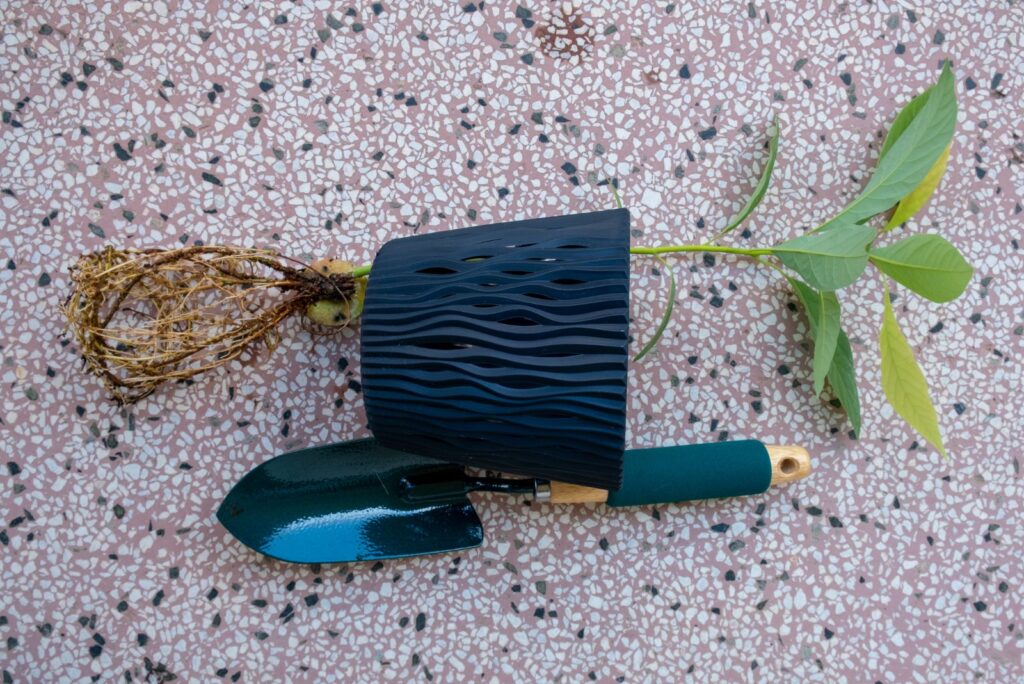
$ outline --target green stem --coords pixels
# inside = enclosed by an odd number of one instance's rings
[[[617,208],[621,209],[623,206],[618,190],[613,179],[609,179],[607,181],[612,192],[616,203]]]
[[[373,265],[369,263],[355,268],[352,273],[353,277],[358,278],[367,276],[370,272]]]
[[[670,253],[699,252],[712,252],[741,255],[755,258],[772,254],[771,249],[750,249],[712,245],[667,245],[654,247],[632,247],[629,253],[641,255],[656,255]]]

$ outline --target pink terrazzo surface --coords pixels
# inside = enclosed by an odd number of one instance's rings
[[[1020,442],[1024,308],[1022,119],[1024,10],[1019,3],[935,2],[918,11],[871,3],[606,3],[581,11],[594,43],[580,60],[560,58],[534,35],[557,11],[548,2],[223,3],[180,2],[42,3],[15,1],[0,7],[0,356],[0,430],[6,467],[0,469],[0,668],[5,682],[156,681],[627,681],[1018,681],[1024,678],[1024,537]],[[842,297],[861,381],[865,420],[860,439],[851,439],[843,415],[812,395],[806,321],[788,305],[794,298],[772,273],[742,260],[678,258],[679,304],[660,351],[632,367],[628,443],[643,446],[744,437],[805,444],[816,455],[816,473],[803,482],[747,499],[623,510],[548,507],[479,496],[488,541],[466,553],[387,562],[304,568],[267,560],[236,543],[214,519],[217,503],[242,473],[284,450],[365,435],[356,336],[313,339],[295,322],[273,357],[160,393],[127,411],[110,404],[64,338],[59,310],[75,255],[106,245],[168,247],[200,241],[276,248],[298,258],[334,253],[362,263],[393,236],[612,206],[603,178],[617,176],[633,218],[635,244],[704,241],[742,205],[763,163],[766,130],[776,114],[784,127],[774,185],[737,245],[768,245],[820,221],[859,190],[896,108],[934,80],[945,57],[954,61],[961,112],[949,170],[938,197],[904,231],[940,230],[965,253],[977,273],[961,300],[937,306],[899,289],[898,316],[929,377],[952,459],[945,462],[894,416],[881,394],[875,336],[882,311],[877,288],[866,283]],[[663,282],[643,259],[634,259],[635,337],[650,336],[663,305]]]

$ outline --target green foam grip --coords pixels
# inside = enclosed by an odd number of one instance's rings
[[[766,491],[771,484],[772,470],[771,461],[766,447],[756,439],[706,444],[627,450],[624,457],[623,487],[609,493],[607,505],[617,507],[750,495]]]

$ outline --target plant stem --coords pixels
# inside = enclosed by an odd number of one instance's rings
[[[617,208],[621,209],[623,206],[618,190],[613,179],[608,179],[608,184],[613,194]]]
[[[772,254],[771,249],[750,249],[712,245],[667,245],[654,247],[631,247],[630,253],[641,255],[656,255],[670,253],[699,252],[712,252],[741,255],[755,258]]]
[[[367,276],[370,272],[372,267],[372,263],[368,263],[353,269],[352,276],[358,278]]]

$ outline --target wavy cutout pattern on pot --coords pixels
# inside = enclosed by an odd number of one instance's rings
[[[368,282],[362,326],[362,381],[370,430],[383,445],[455,463],[612,489],[620,487],[625,432],[629,302],[629,212],[621,209],[489,225],[391,240],[378,253]]]

